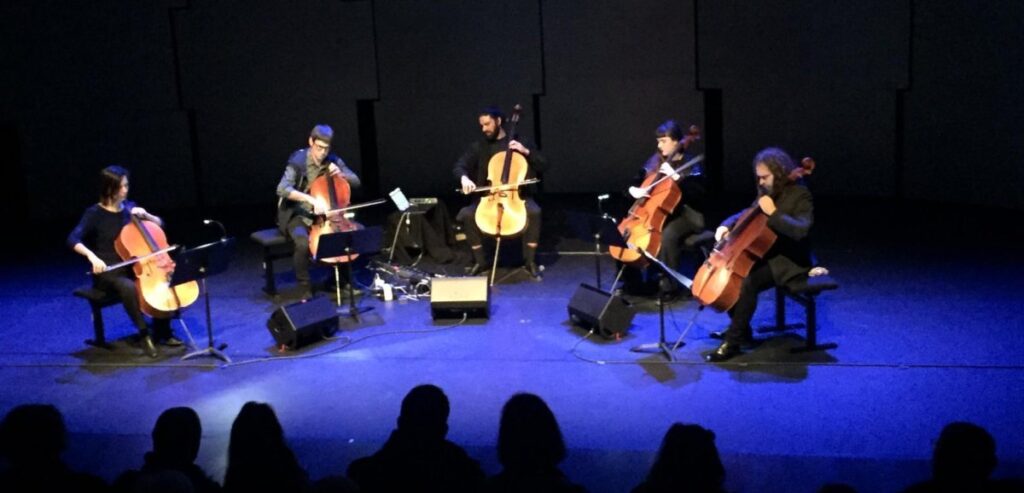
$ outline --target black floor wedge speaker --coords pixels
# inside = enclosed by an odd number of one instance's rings
[[[636,311],[632,304],[620,297],[586,284],[581,284],[570,300],[568,308],[569,318],[573,324],[586,329],[593,329],[600,335],[606,338],[611,338],[618,334],[624,334],[629,328]]]
[[[323,296],[278,307],[273,313],[267,323],[268,328],[278,345],[294,349],[332,335],[338,330],[339,322],[336,307],[329,297]]]
[[[459,318],[488,318],[490,305],[488,279],[485,275],[475,277],[437,278],[431,279],[431,293],[430,298],[432,319]]]

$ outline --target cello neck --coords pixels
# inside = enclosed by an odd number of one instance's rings
[[[510,117],[509,122],[509,129],[506,133],[509,142],[517,139],[517,126],[522,108],[521,104],[516,104]],[[512,151],[506,150],[501,179],[501,184],[506,184],[509,182],[512,157]]]
[[[328,207],[331,209],[335,209],[339,207],[338,199],[337,194],[335,188],[335,181],[334,181],[337,177],[331,175],[329,169],[325,169],[327,174],[324,176],[326,176],[329,201]]]
[[[151,252],[159,250],[158,246],[148,230],[143,223],[138,217],[133,214],[128,213],[130,214],[133,225],[137,228],[144,239]]]

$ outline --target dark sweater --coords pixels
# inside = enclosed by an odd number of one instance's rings
[[[131,221],[130,211],[136,205],[131,202],[125,201],[120,212],[110,212],[99,205],[95,204],[86,209],[75,228],[71,232],[67,239],[67,245],[72,248],[80,242],[92,251],[102,260],[109,265],[118,263],[122,261],[114,247],[114,242],[125,225]]]
[[[458,160],[455,165],[453,171],[456,180],[461,180],[461,176],[468,176],[478,187],[487,185],[488,165],[491,157],[500,152],[507,151],[509,139],[507,135],[506,137],[492,141],[485,139],[472,143]],[[535,178],[547,168],[548,164],[543,155],[523,140],[518,140],[530,151],[530,155],[526,157],[528,167],[526,179]],[[530,195],[536,191],[534,186],[523,187],[523,195]]]

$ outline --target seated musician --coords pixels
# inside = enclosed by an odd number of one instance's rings
[[[317,214],[324,214],[329,208],[328,204],[308,194],[310,185],[316,178],[326,173],[342,176],[353,189],[360,186],[360,181],[357,175],[336,155],[329,153],[333,134],[331,127],[319,123],[312,130],[308,139],[308,147],[293,152],[288,159],[283,175],[277,187],[277,193],[279,197],[278,212],[278,226],[294,243],[293,263],[296,277],[302,298],[308,298],[312,296],[309,268],[310,251],[309,246],[309,230]]]
[[[655,130],[657,150],[638,171],[629,190],[630,197],[637,199],[644,196],[643,190],[639,188],[646,176],[653,172],[659,172],[677,181],[682,193],[682,199],[666,220],[662,232],[662,242],[658,258],[672,269],[685,271],[684,275],[690,276],[694,267],[700,263],[695,260],[692,265],[681,266],[684,250],[684,241],[691,235],[701,232],[705,225],[705,219],[703,214],[705,190],[703,172],[700,162],[687,169],[682,176],[673,170],[700,152],[693,144],[683,149],[684,136],[682,127],[674,120],[667,120]],[[651,289],[644,289],[643,272],[628,265],[623,272],[623,290],[628,294],[639,295],[650,294]],[[669,297],[681,294],[680,288],[671,282],[671,287],[667,289]]]
[[[478,115],[478,122],[481,128],[482,138],[476,142],[472,143],[454,165],[454,176],[460,181],[463,193],[470,194],[479,186],[487,185],[488,163],[493,155],[507,150],[516,151],[524,156],[528,164],[527,179],[534,178],[546,168],[547,162],[538,150],[530,148],[519,141],[510,139],[502,125],[504,121],[504,115],[500,109],[492,106],[481,110]],[[540,235],[541,221],[541,209],[530,196],[536,189],[532,185],[520,187],[519,192],[525,199],[527,215],[527,224],[522,237],[523,247],[524,268],[535,278],[539,276],[539,270],[535,258]],[[475,221],[476,210],[479,201],[460,210],[456,220],[461,223],[471,249],[474,262],[467,272],[471,275],[475,275],[490,269],[482,248],[481,232]]]
[[[100,174],[100,185],[99,202],[88,207],[84,212],[77,225],[68,236],[67,243],[74,251],[87,258],[92,267],[94,288],[114,294],[120,299],[129,317],[138,330],[142,349],[151,359],[160,356],[153,339],[166,346],[181,346],[182,342],[172,335],[169,318],[155,318],[150,329],[141,311],[139,295],[132,266],[126,266],[105,272],[108,265],[118,264],[122,261],[114,246],[124,226],[131,222],[131,215],[161,225],[163,221],[127,199],[129,188],[129,171],[122,167],[113,165],[103,169]]]
[[[741,345],[753,343],[753,335],[750,323],[756,309],[759,293],[774,286],[780,286],[807,275],[812,265],[808,234],[813,222],[813,203],[810,191],[800,181],[792,181],[789,176],[796,166],[788,154],[777,148],[768,148],[759,152],[754,159],[754,170],[757,180],[758,198],[754,204],[768,217],[767,226],[779,236],[766,254],[754,264],[749,274],[742,282],[738,300],[728,312],[731,320],[725,333],[715,334],[724,340],[717,349],[705,356],[708,362],[719,362],[727,360],[741,353]],[[741,214],[737,214],[725,220],[715,233],[716,241],[727,236]]]

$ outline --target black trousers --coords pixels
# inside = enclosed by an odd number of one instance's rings
[[[692,276],[698,264],[704,260],[702,256],[694,257],[692,265],[682,266],[682,260],[687,252],[684,243],[688,237],[703,231],[705,223],[703,214],[687,206],[682,206],[679,214],[667,220],[662,230],[662,243],[658,256],[661,261],[674,270],[688,276]],[[650,294],[651,288],[644,287],[645,281],[644,272],[637,268],[627,265],[622,274],[622,279],[626,293],[641,295]],[[650,281],[659,268],[655,266],[653,270],[649,270],[646,281]]]
[[[728,312],[731,320],[728,328],[724,335],[725,341],[738,345],[744,337],[752,337],[753,333],[750,323],[756,310],[759,293],[775,286],[771,270],[766,262],[762,260],[755,265],[748,276],[742,282],[738,301]]]
[[[684,242],[689,236],[701,232],[704,228],[704,219],[703,214],[687,206],[683,206],[680,215],[667,221],[662,230],[662,247],[659,253],[659,259],[671,268],[677,271],[681,270],[681,262],[685,247]]]
[[[94,287],[109,293],[116,294],[121,301],[129,317],[141,336],[152,335],[159,338],[165,338],[171,336],[170,319],[164,318],[153,319],[153,334],[151,334],[144,316],[141,310],[140,303],[133,272],[130,267],[123,267],[94,276]]]
[[[527,217],[527,223],[522,238],[524,252],[528,244],[539,244],[541,225],[541,209],[532,198],[525,198]],[[461,209],[456,219],[461,222],[463,230],[467,236],[467,241],[471,247],[476,247],[482,245],[482,235],[475,221],[475,215],[477,207],[479,203],[475,203]]]
[[[309,229],[301,216],[295,216],[290,219],[286,229],[288,236],[292,239],[294,247],[293,260],[294,270],[297,282],[301,285],[309,286],[311,281],[310,268]],[[341,269],[342,277],[342,282],[348,282],[347,269]],[[345,267],[344,263],[339,266]]]

